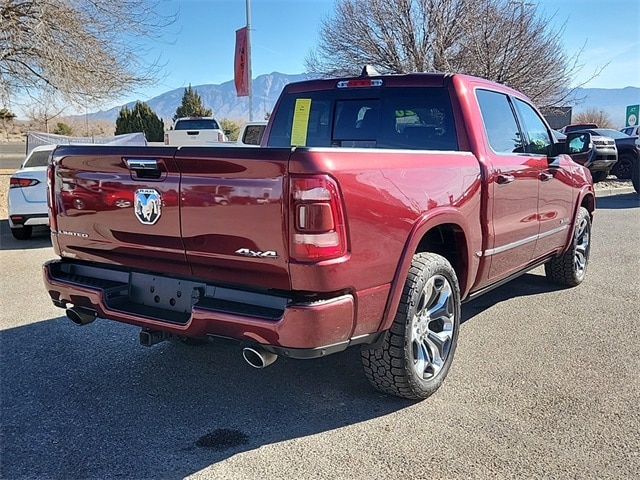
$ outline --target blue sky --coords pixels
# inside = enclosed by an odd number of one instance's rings
[[[158,57],[164,65],[164,75],[157,85],[121,99],[126,101],[137,99],[146,100],[172,89],[211,83],[218,84],[232,79],[235,30],[246,24],[246,0],[164,0],[160,6],[168,11],[180,10],[179,20],[161,42],[153,45],[150,58]],[[586,81],[599,68],[608,64],[603,73],[583,86],[591,88],[620,88],[628,86],[640,87],[640,0],[526,0],[538,4],[538,10],[546,16],[556,28],[564,28],[565,51],[571,57],[584,47],[579,63],[584,66],[575,80],[576,85]],[[317,44],[320,21],[334,9],[334,0],[251,0],[252,53],[252,78],[275,71],[288,74],[303,73],[304,60],[310,50]]]

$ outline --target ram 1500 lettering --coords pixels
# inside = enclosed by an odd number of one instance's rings
[[[501,85],[470,76],[436,74],[366,75],[360,77],[293,83],[284,88],[258,148],[60,146],[53,154],[48,174],[52,244],[60,258],[44,264],[44,282],[54,304],[65,309],[69,318],[81,326],[101,317],[141,327],[140,343],[150,346],[171,336],[193,338],[225,337],[239,341],[246,361],[255,367],[266,367],[280,355],[300,359],[321,357],[359,344],[366,377],[380,391],[411,399],[424,399],[438,389],[450,369],[460,331],[461,303],[542,264],[550,281],[573,287],[583,282],[589,257],[595,199],[590,173],[571,159],[565,146],[556,143],[543,117],[525,96]],[[96,197],[91,209],[78,210],[64,198],[107,176],[119,189],[131,191],[131,207],[112,209]],[[570,133],[566,142],[577,155],[590,149],[588,142],[576,142]]]

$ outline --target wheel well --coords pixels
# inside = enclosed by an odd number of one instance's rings
[[[583,199],[581,203],[581,206],[585,208],[589,211],[590,214],[594,214],[593,213],[595,209],[595,200],[593,196],[592,195],[588,195],[583,198]]]
[[[452,224],[445,224],[434,227],[424,235],[419,243],[415,253],[430,252],[438,254],[447,259],[455,271],[461,286],[466,283],[466,265],[468,265],[467,252],[467,242],[463,231],[458,225]]]

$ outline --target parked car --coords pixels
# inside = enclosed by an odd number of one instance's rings
[[[637,125],[633,126],[632,126],[621,128],[620,131],[630,136],[636,136],[640,135],[640,127]]]
[[[49,225],[47,198],[47,185],[46,172],[49,158],[56,145],[45,145],[36,147],[26,156],[21,166],[11,177],[8,198],[8,212],[10,229],[13,237],[19,240],[28,240],[32,234],[32,227],[36,225]]]
[[[636,143],[636,137],[632,137],[618,130],[601,128],[595,128],[591,129],[585,129],[581,130],[597,135],[613,138],[617,149],[618,157],[618,162],[611,168],[611,173],[620,179],[626,180],[631,178],[633,165],[639,161],[640,155],[640,150]]]
[[[633,167],[632,176],[632,183],[634,188],[636,192],[640,194],[640,162],[636,162]]]
[[[586,129],[598,128],[598,125],[594,123],[584,123],[580,124],[570,124],[563,127],[559,130],[562,133],[566,135],[568,133],[575,131]]]

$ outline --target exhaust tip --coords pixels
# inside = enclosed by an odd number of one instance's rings
[[[260,369],[267,367],[274,363],[279,356],[261,347],[245,347],[242,351],[243,357],[248,364],[255,368]]]
[[[86,325],[94,321],[97,317],[97,312],[92,310],[80,307],[67,308],[66,313],[67,317],[75,324],[81,326]]]

